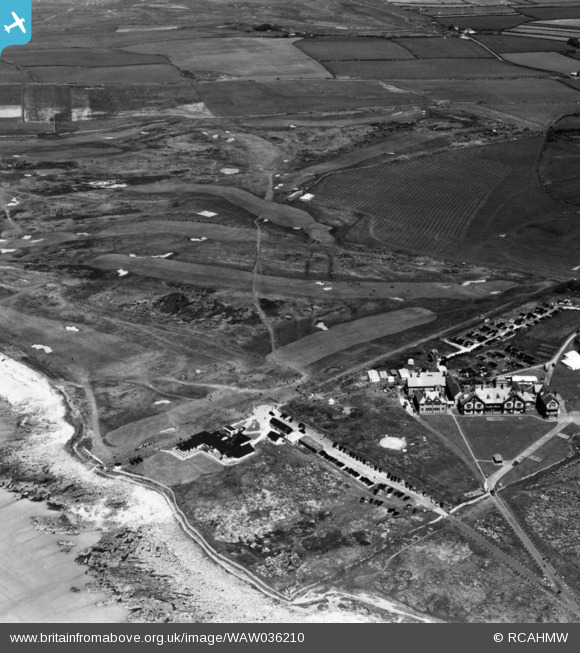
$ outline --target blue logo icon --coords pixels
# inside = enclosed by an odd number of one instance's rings
[[[28,43],[31,38],[32,27],[31,22],[31,0],[0,0],[0,55],[3,49],[11,45],[22,45]]]

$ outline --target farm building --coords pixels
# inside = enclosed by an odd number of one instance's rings
[[[580,370],[580,354],[575,350],[566,353],[563,359],[562,358],[562,363],[570,369],[574,371]]]
[[[180,443],[174,448],[173,453],[182,459],[186,459],[197,453],[202,452],[208,453],[225,464],[230,464],[238,462],[256,452],[249,437],[240,432],[229,434],[222,430],[218,430],[212,432],[202,431],[193,435],[185,441]]]
[[[546,419],[557,419],[559,408],[559,402],[551,391],[544,385],[541,389],[537,396],[537,411]]]

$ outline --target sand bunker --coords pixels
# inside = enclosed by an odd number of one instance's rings
[[[395,450],[403,450],[407,445],[406,439],[402,438],[395,437],[389,436],[385,436],[380,440],[380,445],[385,448]]]

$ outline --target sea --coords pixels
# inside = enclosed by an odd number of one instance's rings
[[[96,543],[101,535],[97,531],[83,532],[77,535],[53,534],[35,528],[33,517],[55,516],[44,502],[33,502],[27,499],[20,499],[14,494],[0,487],[0,623],[120,623],[130,614],[128,610],[113,603],[109,605],[96,605],[100,602],[106,602],[107,596],[100,592],[87,592],[85,588],[94,579],[86,573],[88,568],[75,562],[78,552]],[[6,404],[0,401],[0,456],[2,443],[10,438],[12,431]],[[67,554],[58,541],[75,542]]]

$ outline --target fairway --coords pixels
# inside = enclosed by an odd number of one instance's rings
[[[420,325],[428,323],[436,319],[436,314],[426,309],[414,307],[367,317],[334,326],[330,330],[312,334],[275,351],[269,358],[281,364],[288,363],[303,368],[321,359],[359,344],[404,331]]]
[[[257,277],[257,289],[261,296],[304,297],[322,299],[372,299],[398,297],[409,299],[424,297],[465,298],[487,298],[491,292],[503,292],[518,285],[509,281],[490,281],[485,284],[472,284],[464,286],[459,283],[421,282],[397,282],[393,281],[377,282],[319,282],[263,275]],[[251,272],[236,270],[232,275],[232,269],[224,267],[181,262],[176,260],[147,258],[143,259],[117,254],[110,254],[96,257],[88,264],[98,269],[111,270],[124,269],[141,276],[161,279],[194,286],[216,288],[232,288],[248,291],[252,289],[254,277]]]

